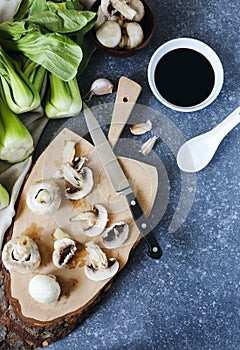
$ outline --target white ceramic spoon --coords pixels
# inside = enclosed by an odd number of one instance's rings
[[[177,162],[180,169],[186,172],[197,172],[203,169],[210,162],[216,151],[220,143],[223,139],[240,121],[240,107],[238,107],[225,119],[218,125],[213,129],[201,135],[195,137],[189,140],[182,145],[178,152],[177,157]]]

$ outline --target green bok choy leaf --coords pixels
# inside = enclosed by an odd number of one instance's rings
[[[17,33],[19,26],[19,22],[5,22],[0,25],[0,30],[1,42],[4,47],[5,48],[10,51],[20,52],[31,60],[40,65],[52,73],[56,75],[61,79],[65,81],[71,80],[77,73],[78,68],[83,56],[81,47],[66,35],[58,33],[51,33],[51,32],[43,34],[38,26],[31,24],[27,33],[23,31],[24,33],[20,38]],[[13,29],[16,25],[16,31]],[[10,26],[11,30],[8,30]],[[19,39],[14,39],[16,37]]]
[[[22,161],[32,154],[34,148],[33,145],[33,140],[31,135],[27,129],[20,120],[17,115],[12,112],[5,100],[2,87],[0,87],[0,159],[4,160],[10,163],[16,163]]]

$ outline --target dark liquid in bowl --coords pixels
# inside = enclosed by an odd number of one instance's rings
[[[183,107],[189,107],[194,106],[204,101],[210,94],[213,88],[215,80],[214,71],[209,61],[200,53],[191,49],[180,48],[170,51],[161,58],[158,63],[155,70],[155,81],[157,89],[164,99],[175,105]]]

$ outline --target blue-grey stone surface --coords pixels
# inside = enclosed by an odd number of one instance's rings
[[[154,229],[163,251],[163,257],[157,262],[148,257],[145,243],[142,239],[127,265],[115,281],[107,296],[96,310],[86,321],[67,337],[47,347],[46,350],[90,350],[157,349],[178,350],[240,350],[240,232],[239,228],[240,182],[240,127],[238,126],[224,139],[210,164],[203,170],[195,175],[181,175],[175,160],[177,143],[166,141],[165,119],[187,139],[211,129],[240,104],[240,31],[239,2],[235,0],[163,0],[159,1],[149,0],[156,16],[156,31],[150,44],[136,56],[123,59],[113,58],[96,51],[80,80],[82,95],[86,94],[93,80],[99,77],[109,78],[116,85],[120,76],[124,75],[140,83],[143,89],[138,103],[150,107],[163,116],[158,120],[157,115],[152,117],[154,127],[152,133],[160,136],[154,149],[160,163],[159,177],[163,176],[163,181],[159,183],[165,196],[163,203],[166,207],[161,220]],[[211,105],[200,111],[189,113],[177,112],[169,109],[156,100],[149,88],[147,80],[147,67],[152,54],[163,43],[176,37],[192,37],[206,42],[217,52],[223,64],[225,79],[220,95]],[[63,121],[51,121],[45,131],[40,144],[43,150]],[[95,106],[101,103],[113,103],[116,95],[93,97],[90,105]],[[180,199],[184,202],[181,210],[186,211],[191,207],[186,219],[182,213],[176,214]],[[175,214],[177,218],[173,229],[168,229]],[[151,162],[151,158],[146,159],[142,157],[141,160]],[[157,204],[161,208],[161,201],[158,197]],[[131,139],[129,132],[125,131],[127,137]],[[145,140],[146,134],[139,141]]]

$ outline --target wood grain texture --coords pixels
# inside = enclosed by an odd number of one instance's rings
[[[116,98],[113,111],[111,124],[108,135],[108,139],[112,147],[114,147],[119,138],[128,119],[140,94],[142,89],[140,85],[134,81],[123,76],[119,80]]]
[[[98,282],[94,282],[87,279],[83,271],[83,267],[86,263],[86,252],[83,244],[89,240],[81,231],[76,223],[71,223],[68,219],[83,209],[87,208],[96,203],[100,203],[106,206],[109,214],[108,226],[115,222],[124,220],[130,225],[130,236],[126,243],[119,248],[108,250],[102,246],[101,236],[95,239],[109,257],[116,257],[120,264],[120,270],[125,266],[133,250],[140,240],[140,234],[131,216],[125,197],[117,196],[114,192],[104,171],[101,167],[95,148],[83,138],[65,128],[53,141],[39,158],[27,179],[19,200],[15,221],[9,238],[23,234],[29,235],[38,245],[42,260],[40,267],[33,273],[22,274],[14,272],[9,272],[0,264],[0,291],[1,301],[0,308],[1,314],[0,349],[8,350],[19,344],[21,349],[32,349],[49,344],[63,337],[75,328],[91,313],[95,306],[105,295],[117,275],[112,279]],[[64,200],[59,210],[53,215],[39,216],[30,212],[25,203],[25,199],[28,188],[36,180],[51,178],[61,164],[62,152],[66,141],[73,141],[77,143],[77,154],[89,157],[89,166],[93,170],[95,184],[91,193],[81,201],[72,202],[68,200]],[[155,168],[149,165],[126,158],[120,158],[119,160],[136,193],[146,215],[150,213],[156,194],[158,182],[157,172]],[[47,305],[43,305],[36,302],[31,298],[28,292],[28,286],[30,279],[36,274],[52,274],[56,275],[62,290],[60,298],[57,302]],[[52,235],[56,227],[62,228],[77,242],[78,252],[67,266],[61,269],[56,268],[52,262],[53,243]],[[60,186],[65,186],[63,180],[58,180]]]

